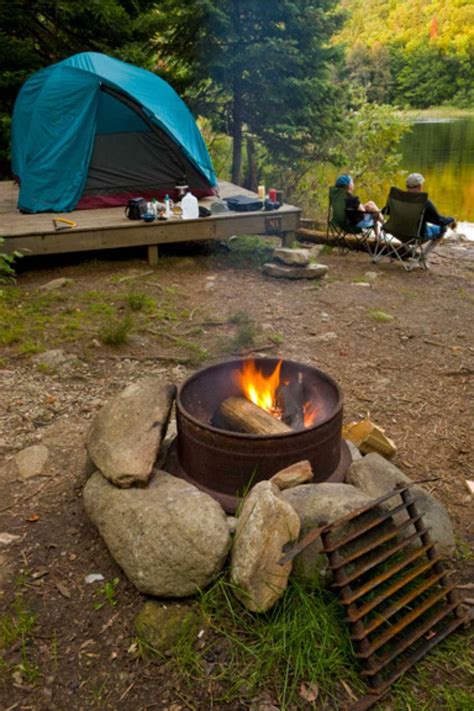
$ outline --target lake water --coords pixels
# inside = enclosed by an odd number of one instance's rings
[[[474,239],[474,117],[454,119],[424,119],[414,123],[412,132],[405,136],[400,147],[403,171],[422,173],[426,180],[424,187],[441,214],[454,216],[461,223],[471,223],[462,226],[465,233],[469,232],[469,238]]]

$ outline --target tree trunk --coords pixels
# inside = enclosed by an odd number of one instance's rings
[[[246,138],[247,156],[247,174],[245,183],[245,187],[253,192],[257,192],[258,186],[257,173],[256,156],[255,145],[253,137],[248,134]]]
[[[241,182],[242,150],[242,94],[240,77],[237,77],[234,82],[233,93],[233,147],[232,170],[232,183],[240,186]]]

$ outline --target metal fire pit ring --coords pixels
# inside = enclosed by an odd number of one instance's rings
[[[177,440],[168,455],[165,467],[170,472],[187,480],[219,501],[227,512],[234,513],[242,495],[252,484],[269,478],[282,469],[305,459],[310,461],[314,474],[313,482],[343,482],[352,457],[341,436],[343,413],[343,394],[337,383],[323,371],[291,360],[282,360],[281,377],[286,380],[295,379],[302,372],[306,391],[318,407],[318,414],[313,425],[303,430],[267,436],[233,432],[215,427],[210,423],[220,403],[229,396],[242,394],[232,375],[232,371],[239,370],[246,359],[234,359],[198,371],[180,386],[177,398]],[[280,359],[274,358],[254,358],[256,366],[267,376],[274,370]]]

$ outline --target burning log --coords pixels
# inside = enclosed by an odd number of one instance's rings
[[[277,391],[277,404],[282,413],[282,421],[288,425],[294,430],[301,430],[305,428],[304,417],[304,409],[305,397],[302,373],[298,373],[298,378],[296,382],[292,382],[280,385]]]
[[[292,428],[272,415],[243,397],[233,397],[228,398],[221,403],[216,413],[215,422],[216,426],[238,432],[249,433],[260,435],[269,435],[293,432]]]

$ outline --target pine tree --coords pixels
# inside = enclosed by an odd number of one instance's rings
[[[211,119],[215,128],[226,131],[233,139],[232,182],[242,184],[242,150],[245,136],[249,137],[247,148],[250,167],[255,159],[253,145],[258,142],[280,161],[292,162],[310,154],[314,156],[337,121],[337,87],[330,82],[331,67],[338,61],[338,51],[329,41],[342,20],[337,8],[339,0],[272,0],[190,0],[183,6],[169,0],[161,5],[162,27],[159,40],[162,64],[177,89],[186,89],[193,108]]]

